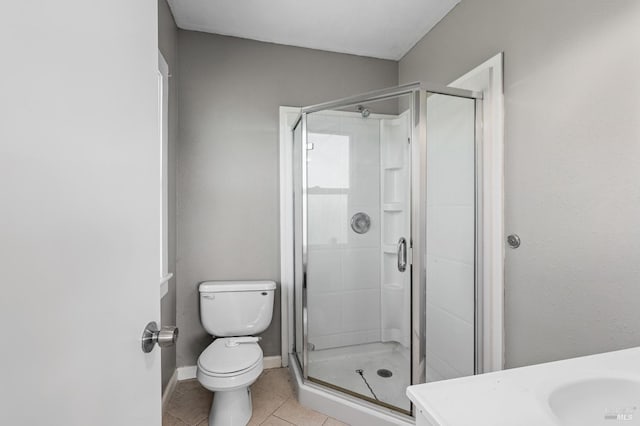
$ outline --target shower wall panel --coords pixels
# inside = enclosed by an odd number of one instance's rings
[[[397,267],[399,238],[410,235],[409,217],[410,213],[410,186],[408,185],[410,174],[409,115],[408,111],[397,117],[380,120],[381,176],[381,248],[381,340],[385,342],[391,341],[400,343],[407,349],[410,344],[410,317],[407,313],[411,310],[411,287],[409,271],[400,272]]]
[[[427,101],[427,222],[427,301],[426,345],[427,381],[455,378],[474,374],[474,314],[475,280],[474,274],[475,250],[475,117],[473,100],[441,95],[431,95]]]
[[[380,143],[379,120],[341,113],[316,113],[308,116],[308,244],[307,280],[310,347],[315,350],[380,341],[380,181]],[[367,233],[357,234],[350,226],[351,218],[358,212],[364,212],[370,217],[371,225]]]

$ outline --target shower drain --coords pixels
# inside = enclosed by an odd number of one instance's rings
[[[386,369],[378,369],[377,372],[378,376],[385,378],[387,378],[392,377],[393,373],[390,370]]]

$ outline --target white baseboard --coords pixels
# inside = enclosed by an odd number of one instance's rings
[[[177,370],[177,380],[180,381],[184,380],[195,379],[196,377],[197,370],[197,366],[193,365],[195,366],[191,366],[179,367]]]
[[[172,395],[175,389],[178,379],[178,371],[175,369],[166,387],[163,392],[162,397],[162,409],[164,413],[166,406]]]
[[[275,355],[277,356],[272,356],[264,357],[263,360],[263,368],[265,369],[280,368],[282,367],[282,359],[280,355]]]
[[[178,381],[194,379],[196,378],[197,366],[186,366],[184,367],[180,367],[176,370],[177,372],[177,379]],[[263,357],[263,369],[269,369],[278,368],[282,367],[282,359],[280,355],[274,356]]]

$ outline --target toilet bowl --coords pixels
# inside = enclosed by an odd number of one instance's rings
[[[250,336],[265,330],[272,320],[274,281],[265,281],[219,282],[210,281],[201,283],[199,287],[202,324],[209,333],[218,337],[199,356],[197,364],[197,378],[203,387],[215,393],[208,420],[209,426],[245,426],[252,416],[252,407],[250,385],[254,383],[263,371],[263,351],[257,343],[261,338]]]
[[[198,358],[197,369],[197,380],[208,390],[216,392],[209,416],[209,425],[215,426],[220,425],[246,425],[252,414],[252,406],[249,386],[254,383],[263,371],[263,352],[256,342],[245,342],[233,345],[234,338],[222,338],[214,341]]]

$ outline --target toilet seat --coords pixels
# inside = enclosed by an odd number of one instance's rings
[[[252,369],[258,364],[262,364],[263,353],[260,347],[257,343],[242,343],[235,346],[229,346],[230,338],[219,338],[206,348],[198,358],[198,367],[205,374],[211,376],[221,377],[237,375]]]
[[[197,377],[199,381],[205,388],[215,392],[220,391],[230,391],[245,388],[255,382],[263,370],[263,352],[257,343],[244,343],[230,347],[225,344],[231,339],[221,338],[214,341],[200,356],[197,363]]]

